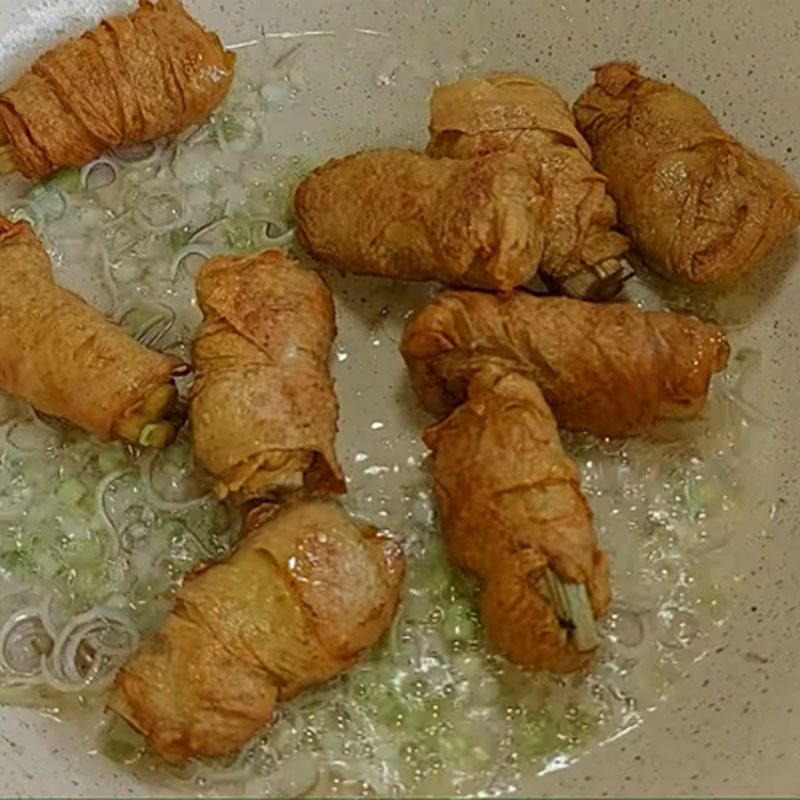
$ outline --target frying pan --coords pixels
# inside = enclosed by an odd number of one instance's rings
[[[312,137],[326,154],[389,144],[423,144],[427,117],[426,90],[433,80],[451,80],[459,70],[526,69],[554,83],[572,100],[589,80],[592,65],[614,58],[637,60],[648,74],[664,75],[701,96],[734,134],[800,177],[800,125],[798,49],[800,6],[792,0],[712,2],[617,0],[377,0],[364,4],[317,0],[189,0],[190,9],[229,44],[242,44],[266,34],[322,32],[328,36],[324,58],[310,50],[309,72],[318,112],[304,121],[302,134]],[[800,394],[800,316],[797,311],[800,283],[796,253],[790,249],[749,285],[739,335],[763,354],[756,390],[774,457],[766,474],[752,476],[754,492],[766,481],[778,496],[765,530],[743,528],[734,539],[728,577],[734,602],[728,623],[711,632],[701,654],[662,701],[632,731],[608,731],[604,745],[592,747],[570,767],[530,777],[520,792],[540,796],[799,795],[800,635],[798,625],[796,556],[800,493],[796,461],[800,439],[796,402]],[[133,774],[90,752],[94,744],[88,732],[35,710],[0,708],[0,796],[151,796],[176,792],[137,780]],[[340,325],[352,348],[336,371],[343,414],[340,446],[347,470],[369,434],[364,421],[380,418],[391,435],[420,422],[396,403],[404,372],[391,342],[371,343],[369,330],[354,316],[359,291],[372,291],[367,283],[353,285],[340,310]],[[0,79],[7,80],[43,46],[126,6],[105,0],[19,0],[0,4]],[[22,179],[10,179],[2,185],[3,208],[25,187]],[[400,288],[391,300],[401,311],[416,302],[412,291]],[[381,438],[368,445],[388,460],[398,456]],[[293,122],[276,116],[275,127],[288,137]]]

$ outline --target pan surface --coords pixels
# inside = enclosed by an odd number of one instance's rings
[[[615,645],[607,663],[634,676],[631,683],[605,682],[605,689],[625,688],[607,704],[608,716],[545,757],[528,753],[508,781],[474,753],[461,760],[461,778],[450,784],[446,768],[438,783],[373,783],[372,791],[464,792],[517,789],[540,796],[793,795],[800,793],[796,716],[800,711],[800,644],[795,617],[800,586],[794,566],[800,491],[795,462],[800,436],[795,409],[800,390],[799,257],[790,243],[740,287],[718,297],[693,298],[692,307],[719,319],[731,332],[734,356],[730,380],[716,385],[710,414],[734,413],[741,440],[729,455],[709,452],[710,463],[730,477],[742,499],[705,542],[669,541],[658,557],[645,564],[644,516],[625,505],[623,515],[634,544],[622,542],[595,468],[601,451],[576,439],[570,443],[580,456],[603,544],[616,559],[615,577],[624,588],[606,632]],[[610,59],[636,60],[649,75],[664,76],[699,95],[729,130],[762,154],[777,159],[800,180],[799,5],[791,0],[708,2],[609,0],[419,0],[346,3],[315,0],[189,0],[194,14],[240,52],[240,76],[231,103],[264,102],[264,115],[254,141],[232,139],[239,186],[247,185],[256,169],[281,171],[287,181],[318,160],[368,147],[425,145],[428,91],[461,75],[506,70],[530,72],[553,83],[572,101],[591,78],[590,67]],[[403,321],[430,296],[433,288],[342,277],[324,273],[336,296],[339,331],[334,367],[342,413],[339,449],[350,481],[350,508],[395,532],[431,528],[419,433],[428,420],[414,403],[396,347]],[[96,732],[75,700],[39,708],[0,707],[0,796],[168,796],[230,790],[228,784],[164,781],[151,771],[112,762],[100,752]],[[47,44],[128,6],[103,0],[20,0],[0,5],[0,78],[7,81]],[[118,296],[82,246],[70,245],[71,207],[47,226],[58,279],[120,317],[139,295],[131,286],[143,276],[123,278],[124,247],[111,255]],[[173,333],[196,326],[189,283],[159,298],[179,310]],[[651,607],[635,595],[636,570],[663,570],[664,595]],[[248,777],[235,792],[288,794],[312,788],[287,777],[283,785]],[[30,186],[11,178],[2,186],[2,209],[17,207]],[[501,697],[483,697],[488,721],[511,712]],[[625,457],[642,468],[654,451],[634,445]],[[651,302],[652,288],[632,287],[631,298]],[[690,540],[702,527],[702,518],[685,530]],[[668,306],[685,303],[675,291],[667,294]],[[228,201],[240,202],[234,180]],[[636,665],[658,659],[649,672]],[[620,451],[606,455],[618,467]]]

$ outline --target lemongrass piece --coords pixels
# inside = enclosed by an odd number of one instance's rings
[[[568,622],[567,601],[561,580],[558,577],[551,569],[546,569],[545,576],[548,587],[549,593],[556,610],[558,618],[564,622]]]
[[[573,637],[577,649],[582,652],[594,651],[599,645],[601,641],[597,631],[596,621],[593,614],[586,585],[581,583],[566,583],[564,587],[568,600],[568,608],[570,615],[570,620],[574,626]]]
[[[153,420],[158,420],[163,418],[172,407],[177,399],[177,388],[172,384],[161,384],[153,392],[146,397],[141,407],[141,412],[145,414]]]
[[[623,284],[634,275],[634,270],[627,258],[612,258],[595,265],[585,265],[582,269],[571,274],[561,281],[560,290],[571,297],[584,300],[597,300],[608,299],[618,294]]]
[[[115,428],[115,433],[125,439],[144,446],[160,448],[164,447],[173,441],[177,432],[178,425],[163,419],[174,407],[177,400],[177,390],[172,383],[158,386],[147,395],[139,407],[119,421]]]
[[[586,586],[582,584],[562,581],[560,577],[549,568],[546,572],[546,578],[551,597],[557,610],[557,617],[572,628],[571,635],[578,650],[584,652],[594,650],[600,643],[595,620]]]
[[[151,423],[147,424],[143,427],[138,441],[142,446],[162,449],[174,441],[177,433],[175,426],[171,423],[167,421],[163,421],[156,423]]]
[[[0,174],[5,175],[10,174],[17,171],[17,164],[14,155],[13,149],[10,145],[7,144],[0,146]]]
[[[148,447],[163,448],[173,441],[177,432],[176,426],[172,422],[166,421],[153,422],[144,415],[133,413],[120,422],[115,431],[118,436],[133,443]]]
[[[577,466],[563,449],[554,417],[535,382],[513,371],[505,372],[488,367],[475,376],[469,386],[467,399],[447,419],[424,432],[423,439],[432,452],[432,473],[441,526],[452,558],[461,568],[475,575],[483,584],[479,604],[487,641],[512,662],[526,669],[564,673],[584,668],[594,655],[587,647],[593,635],[585,613],[602,618],[612,599],[607,556],[599,549],[590,507],[581,492]],[[581,590],[575,595],[569,583]]]
[[[123,419],[118,422],[114,429],[115,435],[134,443],[138,443],[142,434],[143,428],[152,422],[143,414],[135,412],[125,416]]]

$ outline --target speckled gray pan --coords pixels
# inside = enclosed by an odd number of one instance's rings
[[[279,97],[274,114],[275,142],[313,141],[318,159],[372,145],[425,145],[428,88],[464,73],[506,69],[532,72],[556,84],[572,101],[591,78],[590,67],[609,59],[634,59],[653,76],[666,76],[699,95],[732,132],[759,151],[780,161],[800,180],[800,1],[792,0],[365,0],[188,0],[192,11],[229,44],[245,44],[266,34],[324,32],[327,36],[307,37],[302,90],[312,99],[293,114],[285,114]],[[800,430],[796,409],[800,393],[800,274],[795,247],[787,246],[728,300],[712,303],[732,330],[735,349],[746,346],[762,353],[756,384],[747,390],[763,415],[757,433],[770,457],[742,470],[739,490],[770,499],[763,526],[744,516],[730,542],[718,579],[731,603],[727,621],[704,630],[701,643],[661,701],[628,731],[612,726],[567,767],[554,761],[544,774],[526,776],[519,791],[533,796],[800,796],[800,580],[798,576],[800,493],[797,465]],[[340,450],[345,471],[355,477],[366,463],[384,465],[368,474],[387,473],[379,491],[399,491],[401,466],[423,453],[417,437],[424,420],[414,409],[395,344],[405,313],[423,301],[426,289],[334,277],[341,339],[335,369],[342,410]],[[0,796],[173,796],[177,788],[144,780],[98,754],[92,733],[68,720],[34,710],[0,707]],[[1,0],[0,5],[0,78],[9,79],[43,45],[128,5],[110,0]],[[6,209],[26,186],[14,177],[2,184],[2,207]],[[73,285],[82,285],[81,263],[65,260],[59,275]],[[602,543],[615,554],[602,520],[608,509],[594,499]],[[387,313],[391,321],[376,334],[377,320]],[[352,495],[370,487],[354,479]]]

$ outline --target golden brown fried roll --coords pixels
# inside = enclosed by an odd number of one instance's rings
[[[294,208],[299,241],[311,255],[346,272],[410,280],[435,280],[446,284],[510,290],[534,276],[543,252],[542,205],[536,182],[523,159],[515,154],[496,154],[485,159],[467,161],[436,159],[402,149],[362,153],[330,162],[314,171],[295,191]]]
[[[423,438],[433,452],[433,473],[442,526],[453,558],[461,567],[479,576],[484,584],[481,605],[487,636],[514,662],[526,668],[566,672],[587,664],[599,642],[595,621],[607,611],[611,596],[607,558],[597,545],[591,511],[581,491],[578,470],[561,446],[556,422],[535,382],[519,374],[489,370],[479,373],[470,384],[466,401],[443,422],[427,430]]]
[[[218,492],[223,497],[231,493],[240,501],[284,495],[298,491],[344,493],[344,480],[335,452],[338,406],[327,361],[335,332],[333,298],[321,278],[275,250],[245,257],[217,257],[206,263],[197,281],[197,298],[205,319],[192,348],[196,379],[189,411],[197,458],[218,480]]]
[[[104,436],[117,436],[146,445],[163,446],[174,438],[175,427],[162,419],[172,409],[177,396],[172,376],[187,371],[179,359],[150,350],[136,342],[77,296],[55,284],[48,255],[27,221],[14,223],[0,217],[0,273],[3,283],[0,293],[0,386],[25,400],[42,412],[64,418],[88,430]]]
[[[396,610],[406,565],[399,546],[378,536],[374,528],[356,523],[337,505],[320,499],[291,503],[264,520],[257,515],[235,553],[225,561],[192,575],[178,592],[175,605],[162,630],[143,645],[119,674],[110,706],[147,737],[162,756],[176,761],[195,756],[220,756],[239,749],[270,721],[276,702],[290,698],[303,689],[327,681],[353,664],[388,628]]]
[[[606,189],[606,180],[591,165],[592,155],[588,145],[577,129],[571,110],[559,94],[546,84],[531,77],[515,74],[497,74],[484,79],[467,79],[435,89],[431,99],[430,140],[427,153],[437,157],[472,158],[499,151],[512,151],[525,157],[538,182],[544,201],[543,218],[545,245],[539,274],[552,288],[582,298],[614,295],[630,271],[629,265],[619,258],[628,250],[627,238],[612,229],[616,224],[616,208]]]
[[[698,99],[675,86],[641,76],[633,63],[610,63],[596,69],[595,82],[579,99],[574,107],[579,127],[593,148],[596,166],[605,174],[625,227],[636,247],[653,268],[671,280],[690,285],[717,284],[736,280],[800,223],[800,194],[787,173],[777,164],[754,154],[726,133],[706,107]]]
[[[69,40],[42,55],[0,98],[0,126],[11,145],[16,166],[27,177],[40,178],[62,166],[86,164],[104,151],[173,134],[193,124],[204,122],[226,95],[232,80],[235,56],[225,51],[218,38],[201,27],[177,0],[141,1],[138,9],[127,17],[111,17],[77,39]]]
[[[537,383],[560,426],[604,436],[626,436],[641,433],[658,420],[694,416],[703,408],[712,374],[725,366],[729,350],[723,331],[690,315],[667,312],[644,312],[628,304],[595,304],[564,298],[539,298],[520,291],[502,298],[479,292],[446,292],[433,299],[406,327],[401,348],[415,389],[424,407],[441,416],[465,400],[470,379],[488,364],[527,375]]]

